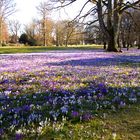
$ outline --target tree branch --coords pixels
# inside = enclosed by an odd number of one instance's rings
[[[86,1],[84,5],[82,7],[79,13],[78,14],[73,20],[76,20],[81,14],[85,7],[90,1],[91,0],[87,0],[89,1]]]
[[[140,4],[140,0],[136,0],[138,1],[132,3],[128,2],[125,4],[124,3],[125,6],[120,9],[120,13],[121,13],[129,8],[133,8],[137,5]]]
[[[53,10],[57,9],[57,10],[65,7],[70,5],[76,1],[77,0],[73,0],[68,3],[63,5],[61,2],[61,5],[47,9],[49,10]],[[59,2],[59,0],[56,1]]]

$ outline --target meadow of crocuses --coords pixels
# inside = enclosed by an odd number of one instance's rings
[[[71,51],[54,51],[46,53],[16,54],[4,55],[0,55],[0,138],[4,139],[9,138],[21,139],[34,136],[38,136],[45,132],[45,126],[55,125],[54,127],[56,130],[56,124],[65,121],[78,122],[91,120],[95,116],[99,116],[99,112],[112,111],[116,111],[127,106],[134,104],[138,104],[140,101],[140,50],[124,52],[122,53],[109,53],[101,51],[75,51],[69,50]],[[63,126],[61,124],[58,129]]]

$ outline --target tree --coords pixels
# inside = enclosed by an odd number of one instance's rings
[[[2,44],[0,45],[6,45],[7,41],[8,43],[9,37],[8,28],[6,23],[4,21],[2,24],[3,29],[2,27],[2,39],[1,37],[2,41]]]
[[[132,7],[140,2],[140,1],[136,1],[133,3],[131,3],[127,1],[127,3],[126,4],[124,0],[105,0],[103,1],[101,0],[96,1],[98,2],[93,1],[97,6],[97,11],[99,23],[101,28],[103,32],[107,38],[108,46],[107,50],[110,51],[117,51],[117,48],[116,48],[118,40],[120,28],[120,26],[122,14],[124,11],[125,10],[131,7]],[[103,16],[105,13],[106,15],[106,22],[104,21]]]
[[[136,37],[136,44],[138,47],[139,50],[140,48],[140,23],[139,25],[140,21],[140,17],[139,19],[140,15],[140,11],[136,10],[133,12],[133,14],[134,26]]]
[[[93,15],[97,15],[97,19],[96,20],[92,19],[95,21],[98,21],[101,29],[107,40],[108,47],[107,50],[110,51],[118,51],[117,48],[118,36],[119,38],[120,25],[122,14],[123,12],[129,8],[137,8],[137,7],[140,2],[139,0],[128,1],[122,0],[87,0],[83,6],[81,8],[80,12],[77,16],[76,18],[80,17],[81,14],[88,3],[92,3],[93,4],[93,8],[90,9],[88,13],[87,13],[83,16],[82,17],[84,18],[91,13],[95,12],[94,13]],[[62,7],[67,6],[78,0],[57,0],[62,3],[60,4],[62,5],[58,6],[56,7],[58,8]]]
[[[69,44],[81,44],[79,43],[83,42],[83,30],[82,26],[80,26],[79,27],[78,22],[74,21],[75,22],[71,22],[70,20],[60,20],[62,21],[57,21],[55,25],[55,34],[56,46],[61,46],[65,45],[66,48],[68,45]]]
[[[129,14],[125,13],[123,13],[121,21],[120,32],[120,34],[119,39],[120,37],[119,41],[121,41],[124,48],[127,48],[128,51],[129,47],[129,46],[133,46],[131,45],[135,43],[133,43],[135,39],[134,22],[132,18]],[[130,13],[132,12],[130,11],[129,11]]]
[[[43,36],[44,44],[46,44],[46,46],[52,45],[53,39],[54,26],[54,22],[49,18],[47,18],[45,22],[45,26],[46,26],[44,31],[43,29]],[[44,27],[44,20],[42,20],[40,21],[41,27],[42,30]]]
[[[102,44],[104,42],[103,35],[98,24],[89,24],[91,25],[87,25],[85,29],[85,35],[84,33],[85,37],[85,43],[88,44],[94,44],[94,43],[98,44]]]
[[[10,33],[11,31],[12,37],[12,42],[17,44],[18,42],[18,33],[20,29],[21,25],[18,20],[11,20],[9,23]]]
[[[57,21],[55,25],[55,38],[56,46],[63,46],[64,44],[64,28],[65,24],[64,26],[63,21]]]
[[[28,45],[32,46],[36,46],[37,45],[36,32],[37,27],[36,29],[37,26],[37,22],[34,18],[33,20],[30,24],[26,25],[25,26],[25,32],[27,36],[28,39],[27,40]]]
[[[48,4],[45,2],[41,2],[39,6],[37,7],[37,11],[38,10],[40,15],[41,15],[42,26],[42,30],[43,36],[44,46],[47,46],[47,23],[49,12],[48,8]]]
[[[44,31],[42,31],[43,26],[43,22],[41,18],[41,20],[37,19],[33,19],[32,22],[26,25],[25,26],[24,31],[28,37],[29,42],[28,43],[29,45],[33,46],[42,45],[40,46],[44,45]],[[46,36],[45,40],[45,44],[47,45],[51,45],[53,41],[52,32],[53,34],[53,21],[49,19],[47,19],[46,24],[47,27],[46,28],[45,36]]]
[[[5,19],[15,12],[15,5],[14,0],[0,0],[0,44],[1,46],[3,41],[2,38],[3,34],[2,30],[3,28],[3,24],[5,21]]]
[[[139,40],[140,36],[140,20],[139,15],[140,17],[140,11],[135,9],[131,9],[130,7],[130,9],[126,11],[123,13],[121,23],[120,34],[119,38],[120,36],[120,42],[122,42],[122,46],[125,48],[129,49],[129,47],[131,47],[135,45],[138,45],[140,41],[139,42],[140,38]]]
[[[69,45],[67,44],[72,44],[70,45],[75,44],[83,44],[84,42],[84,34],[83,36],[84,31],[84,27],[81,25],[80,25],[78,21],[72,21],[74,22],[67,21],[66,24],[67,22],[65,29],[66,30],[65,33],[65,46]]]
[[[65,44],[66,48],[69,42],[70,37],[71,37],[75,30],[75,23],[70,22],[68,21],[64,21],[66,22],[65,25]]]

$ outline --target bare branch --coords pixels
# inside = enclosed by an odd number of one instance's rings
[[[120,10],[121,13],[129,8],[136,8],[137,5],[140,5],[140,0],[136,0],[138,1],[132,3],[128,1],[125,5],[124,3],[125,7],[124,5]],[[138,7],[137,6],[137,8],[138,8]],[[140,9],[140,8],[139,7],[139,9]]]
[[[73,20],[76,20],[81,14],[85,7],[90,1],[91,0],[87,0],[89,1],[86,1],[84,5],[82,7],[79,13]]]
[[[68,6],[75,2],[77,0],[73,0],[65,4],[63,4],[64,2],[62,4],[60,0],[60,3],[61,5],[54,7],[50,8],[52,7],[48,8],[48,10],[56,10],[57,8],[57,10]],[[58,2],[59,2],[59,0],[55,1]]]

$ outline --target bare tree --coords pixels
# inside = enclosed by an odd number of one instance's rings
[[[28,37],[29,41],[29,45],[42,45],[40,46],[44,45],[44,42],[46,46],[48,45],[52,45],[53,40],[53,36],[52,34],[54,29],[53,28],[53,21],[51,19],[47,19],[45,25],[46,23],[46,30],[44,31],[43,29],[44,25],[43,27],[44,20],[40,19],[42,20],[37,19],[33,19],[31,23],[25,25],[24,31]],[[45,37],[44,39],[44,35],[45,33]]]
[[[41,2],[39,6],[38,5],[37,9],[39,12],[39,13],[42,17],[42,25],[43,29],[42,30],[43,34],[44,46],[47,46],[47,32],[46,34],[47,26],[47,21],[49,13],[48,6],[49,5],[45,2]]]
[[[2,24],[3,29],[2,27],[2,34],[3,32],[2,37],[3,45],[9,41],[9,36],[8,27],[6,23],[4,21]]]
[[[117,48],[117,44],[119,35],[120,25],[122,14],[123,12],[129,8],[139,8],[140,0],[132,0],[134,1],[129,0],[125,1],[127,0],[86,0],[83,6],[82,6],[80,11],[76,17],[77,18],[81,18],[81,17],[85,18],[87,16],[91,13],[95,13],[92,15],[97,15],[97,19],[94,19],[93,17],[93,22],[98,21],[101,29],[107,40],[108,47],[107,50],[110,51],[118,51]],[[54,7],[54,9],[59,8],[61,8],[69,5],[79,0],[55,0],[58,2],[58,1],[62,4],[60,6]],[[88,3],[92,3],[93,4],[93,8],[89,9],[89,10],[86,14],[81,16],[81,14]],[[80,3],[80,0],[79,1]]]
[[[9,17],[9,16],[15,12],[15,6],[16,6],[14,2],[14,0],[0,0],[0,45],[2,45],[3,39],[2,41],[3,31],[2,33],[3,24],[1,23],[4,23],[5,19]]]
[[[122,15],[122,17],[120,29],[120,39],[122,42],[122,44],[125,49],[126,46],[128,51],[129,49],[130,45],[132,48],[132,44],[135,44],[133,43],[135,39],[134,23],[133,19],[129,14],[125,13]],[[132,12],[130,11],[129,11],[130,13]]]
[[[30,38],[35,38],[37,25],[37,22],[34,18],[33,21],[30,23],[26,25],[25,26],[25,32],[28,36]]]
[[[64,40],[65,36],[64,29],[65,31],[65,26],[63,21],[57,21],[55,25],[55,38],[56,46],[63,46],[65,44]]]
[[[55,25],[55,34],[56,46],[61,46],[65,45],[66,48],[68,45],[69,44],[75,44],[73,43],[77,44],[81,42],[83,42],[83,37],[82,39],[83,33],[83,28],[78,25],[78,22],[72,22],[69,20],[60,20],[62,21],[57,21]]]
[[[75,26],[76,24],[72,22],[66,21],[64,21],[64,28],[63,33],[65,29],[65,47],[67,47],[69,42],[70,37],[72,36],[75,31],[76,27]]]
[[[24,31],[25,29],[25,32],[27,35],[29,39],[30,41],[31,39],[31,42],[35,45],[44,45],[44,33],[42,36],[42,21],[41,21],[37,19],[33,19],[32,22],[26,25],[25,26]]]
[[[140,11],[136,10],[135,10],[133,14],[133,18],[135,31],[136,37],[136,44],[138,47],[139,50],[140,48],[140,23],[139,25],[140,21]]]
[[[119,38],[120,36],[120,41],[122,42],[122,46],[128,50],[130,46],[131,47],[135,45],[138,45],[140,41],[139,42],[140,38],[140,26],[139,24],[140,20],[139,15],[140,17],[140,11],[135,9],[129,9],[123,13],[121,23],[120,34]]]
[[[9,28],[11,33],[14,38],[13,40],[17,45],[18,41],[18,34],[20,30],[21,25],[18,20],[13,20],[9,21]]]

